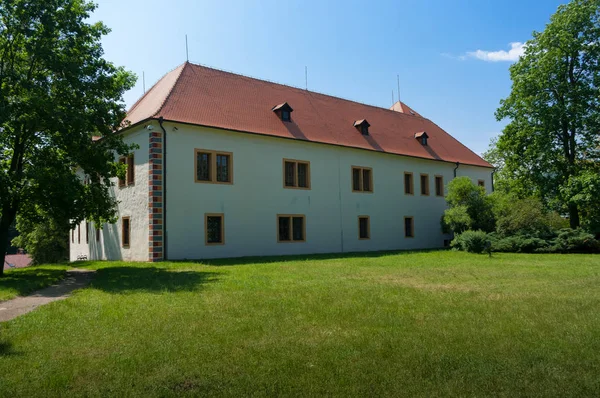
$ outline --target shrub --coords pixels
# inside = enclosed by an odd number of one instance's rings
[[[533,197],[519,198],[514,195],[497,192],[493,194],[494,200],[494,212],[496,220],[496,230],[500,235],[505,236],[523,235],[550,238],[555,230],[567,227],[568,223],[565,219],[561,217],[555,212],[547,212],[539,199]]]
[[[467,177],[459,177],[452,180],[448,185],[448,193],[446,198],[449,208],[446,213],[450,212],[457,208],[463,208],[459,211],[464,222],[463,212],[467,214],[470,220],[469,227],[475,230],[482,230],[486,232],[492,232],[495,228],[495,223],[492,198],[486,195],[485,189],[476,185]],[[455,233],[460,233],[460,230],[454,230]]]
[[[466,231],[456,236],[452,243],[452,247],[457,250],[466,251],[472,253],[482,253],[490,248],[491,242],[488,234],[480,230],[476,231]]]
[[[470,229],[472,224],[472,220],[467,211],[467,206],[461,205],[446,210],[443,216],[442,221],[442,231],[445,233],[449,233],[454,232],[458,234]]]
[[[492,238],[492,251],[499,252],[528,253],[533,253],[549,247],[550,243],[543,239],[537,237],[524,235],[519,235],[504,237],[493,235]]]
[[[553,244],[559,252],[567,253],[596,253],[600,252],[600,241],[596,240],[592,234],[586,232],[581,229],[562,229],[554,240]]]

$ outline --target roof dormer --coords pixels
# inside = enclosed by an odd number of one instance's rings
[[[428,138],[429,138],[427,133],[423,131],[424,132],[419,132],[414,134],[415,139],[419,140],[419,141],[423,146],[427,146],[428,144]]]
[[[286,102],[283,103],[276,106],[272,108],[272,111],[276,113],[282,121],[286,122],[290,122],[291,120],[291,114],[293,110],[290,105]]]
[[[369,130],[370,125],[366,119],[361,119],[363,120],[358,120],[354,122],[354,127],[358,129],[361,133],[362,135],[367,136],[369,135]]]

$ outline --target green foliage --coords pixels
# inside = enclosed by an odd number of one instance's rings
[[[568,212],[572,228],[580,226],[579,212],[583,209],[578,199],[572,199],[576,191],[563,189],[572,178],[576,178],[591,164],[597,164],[600,160],[600,147],[598,137],[600,126],[600,0],[574,0],[560,7],[543,32],[534,32],[532,39],[526,43],[525,55],[509,69],[513,84],[510,96],[503,100],[496,114],[498,120],[510,119],[488,156],[500,166],[499,186],[507,186],[520,196],[538,196],[547,205],[562,213]]]
[[[491,241],[487,233],[480,230],[474,231],[469,230],[457,235],[453,240],[451,244],[452,248],[457,250],[480,254],[485,252],[489,250],[491,246]]]
[[[580,209],[582,220],[582,226],[587,230],[600,237],[600,166],[595,169],[590,169],[583,171],[580,175],[571,177],[566,186],[562,187],[562,192],[564,196],[569,198],[570,202],[575,205]]]
[[[467,177],[460,177],[452,180],[448,185],[448,192],[446,200],[450,208],[445,212],[443,222],[456,233],[460,233],[468,229],[478,230],[482,230],[486,232],[492,232],[495,227],[495,221],[493,211],[493,203],[491,198],[486,195],[484,188],[476,185]]]
[[[492,244],[492,251],[497,252],[526,253],[533,253],[549,247],[550,243],[543,239],[534,236],[520,235],[506,236],[502,237],[495,234],[491,234]]]
[[[74,224],[84,219],[111,221],[115,216],[115,203],[109,193],[110,179],[122,171],[115,161],[115,153],[126,154],[133,148],[124,144],[120,135],[114,133],[126,115],[122,94],[134,85],[135,77],[130,73],[104,60],[101,39],[110,30],[100,22],[87,23],[96,6],[87,0],[0,0],[0,260],[3,259],[9,227],[18,216],[31,222],[50,215],[57,220],[70,219]],[[78,166],[91,182],[87,186],[76,174]],[[103,139],[92,143],[92,136],[99,136]]]
[[[504,236],[497,234],[489,234],[492,241],[492,251],[497,252],[528,253],[600,253],[600,241],[594,239],[594,236],[580,229],[574,229],[566,228],[559,231],[554,231],[551,235],[543,238],[538,236],[519,234],[511,236]]]
[[[566,221],[554,212],[547,212],[539,199],[531,197],[521,199],[512,194],[507,194],[500,192],[493,193],[494,211],[496,222],[496,230],[501,236],[518,235],[550,236],[554,230],[567,227]]]
[[[600,252],[600,242],[594,238],[594,236],[580,229],[573,230],[571,229],[565,229],[561,231],[553,242],[558,252],[567,253],[596,253]]]
[[[442,229],[444,233],[461,233],[470,229],[473,223],[471,218],[468,213],[468,207],[464,205],[459,205],[461,206],[452,207],[446,210],[442,219],[442,223],[443,227]]]
[[[68,260],[68,247],[69,228],[68,219],[63,222],[59,222],[53,218],[49,218],[39,219],[33,222],[27,218],[19,217],[17,226],[21,234],[13,240],[14,244],[25,249],[32,258],[34,264],[54,264],[66,261]]]

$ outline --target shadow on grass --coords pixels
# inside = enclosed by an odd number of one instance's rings
[[[174,260],[171,262],[184,262],[199,263],[207,265],[220,266],[231,266],[258,263],[272,263],[292,261],[328,260],[348,258],[375,258],[393,255],[407,255],[417,253],[423,253],[445,251],[449,249],[425,249],[423,250],[380,251],[370,252],[327,253],[323,254],[291,255],[277,256],[266,256],[244,257],[216,259],[196,260]]]
[[[170,271],[165,269],[154,267],[110,267],[99,269],[96,273],[90,285],[91,288],[114,294],[122,294],[146,292],[159,294],[166,292],[174,292],[199,291],[205,284],[216,282],[221,274],[210,272],[184,271]]]
[[[6,272],[2,278],[0,278],[0,301],[2,296],[2,291],[13,291],[20,296],[25,295],[34,291],[56,283],[61,280],[66,276],[66,270],[62,269],[40,268],[30,267],[13,270]]]
[[[0,342],[0,357],[4,357],[11,356],[20,355],[20,353],[14,350],[14,347],[12,343],[8,342]]]

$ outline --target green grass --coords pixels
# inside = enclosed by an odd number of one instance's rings
[[[83,266],[99,269],[92,285],[67,300],[53,303],[0,326],[0,397],[65,396],[239,396],[243,395],[426,396],[600,396],[600,255],[537,255],[497,254],[492,258],[455,252],[423,252],[340,257],[322,256],[313,258],[226,260],[206,264],[182,263],[145,264],[90,262]]]
[[[21,296],[26,295],[34,291],[56,283],[64,278],[69,267],[58,265],[43,265],[17,269],[4,270],[5,275],[0,280],[0,302],[11,299],[17,296]]]

